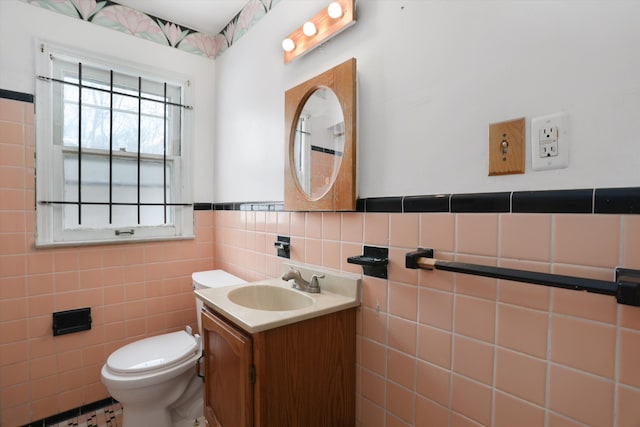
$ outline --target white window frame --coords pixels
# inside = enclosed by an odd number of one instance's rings
[[[186,204],[182,206],[168,206],[173,212],[173,224],[154,226],[137,225],[97,228],[80,227],[76,229],[65,229],[64,220],[64,204],[46,202],[64,201],[63,154],[69,149],[62,145],[54,145],[53,112],[55,100],[53,93],[53,84],[61,84],[46,80],[53,77],[52,57],[67,57],[91,66],[115,71],[133,76],[141,76],[145,79],[177,85],[183,88],[182,105],[192,105],[193,94],[190,78],[155,68],[114,58],[97,57],[87,52],[42,41],[36,39],[36,89],[35,93],[36,131],[36,247],[89,245],[163,240],[190,239],[194,238],[192,178],[190,173],[192,157],[193,134],[192,111],[182,107],[181,140],[180,155],[170,160],[173,170],[171,187],[174,193],[173,203]],[[90,154],[92,150],[88,149],[82,153]]]

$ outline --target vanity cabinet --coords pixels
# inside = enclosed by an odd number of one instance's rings
[[[348,309],[251,334],[246,332],[219,314],[206,309],[202,314],[205,358],[205,416],[210,427],[234,427],[238,426],[275,427],[354,426],[355,420],[356,308]]]

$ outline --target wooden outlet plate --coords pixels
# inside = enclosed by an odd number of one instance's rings
[[[489,125],[489,176],[497,175],[516,174],[525,173],[525,118],[521,118],[503,122],[495,123]]]

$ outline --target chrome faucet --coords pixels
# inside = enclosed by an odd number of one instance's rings
[[[321,290],[319,284],[318,279],[326,277],[323,275],[319,275],[313,274],[309,282],[303,279],[299,271],[291,267],[288,272],[284,273],[281,279],[287,281],[293,279],[292,287],[300,290],[305,292],[314,293],[320,293]]]

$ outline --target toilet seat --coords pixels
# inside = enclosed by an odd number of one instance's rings
[[[112,353],[107,360],[106,367],[113,373],[119,375],[137,375],[163,371],[180,364],[198,354],[201,350],[198,339],[184,331],[179,331],[143,339],[126,345]]]

